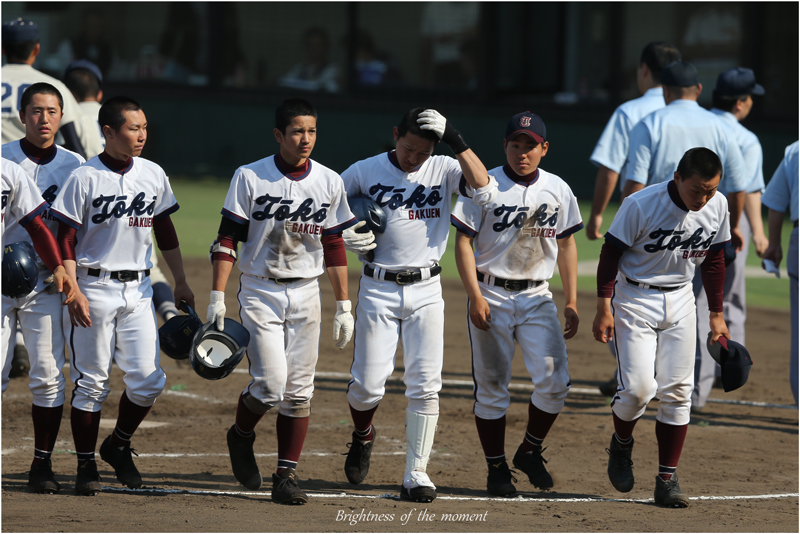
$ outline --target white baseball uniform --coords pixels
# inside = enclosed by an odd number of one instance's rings
[[[77,103],[80,114],[78,121],[81,125],[79,133],[80,137],[80,141],[86,153],[86,157],[90,159],[104,150],[105,144],[105,139],[102,133],[102,129],[98,121],[98,116],[101,106],[100,102],[94,101],[86,101]]]
[[[606,240],[623,250],[611,301],[615,329],[613,339],[617,352],[619,388],[612,402],[612,411],[624,421],[632,421],[643,415],[647,403],[654,397],[660,399],[657,420],[670,425],[684,425],[689,423],[693,379],[696,330],[696,313],[691,281],[696,267],[704,261],[709,251],[727,246],[731,237],[726,197],[716,193],[700,211],[689,211],[683,208],[673,180],[645,188],[624,200],[606,236]]]
[[[62,326],[62,293],[50,294],[45,290],[45,279],[51,274],[40,260],[39,278],[36,288],[29,295],[16,299],[2,297],[4,323],[3,334],[3,353],[8,360],[13,353],[15,333],[18,321],[30,362],[29,383],[34,405],[45,407],[61,406],[64,402],[65,379],[62,370],[65,361],[64,338]],[[3,158],[14,162],[30,177],[47,203],[41,214],[42,219],[54,236],[58,234],[58,222],[47,210],[54,201],[59,190],[71,172],[85,162],[78,154],[54,145],[55,150],[51,158],[40,160],[27,153],[22,139],[2,145]],[[23,241],[31,242],[30,236],[17,219],[9,219],[5,223],[4,244]],[[4,369],[3,378],[3,391],[8,387],[8,371]],[[5,324],[5,318],[9,318],[8,329]]]
[[[528,183],[512,180],[513,172],[505,165],[489,171],[498,181],[498,196],[486,206],[478,206],[468,198],[459,198],[451,216],[452,224],[461,232],[472,237],[481,293],[490,307],[492,323],[489,331],[479,330],[468,320],[472,356],[475,397],[474,414],[483,419],[497,419],[504,416],[511,401],[508,387],[511,377],[511,365],[516,339],[522,349],[524,361],[535,387],[530,401],[542,411],[553,414],[561,412],[570,384],[566,346],[562,333],[557,309],[547,282],[553,275],[558,253],[557,239],[564,239],[583,228],[577,200],[568,185],[559,177],[539,168],[535,177]]]
[[[248,225],[247,240],[243,242],[239,257],[239,267],[242,272],[238,297],[242,324],[251,334],[247,352],[252,379],[244,391],[262,406],[263,413],[277,404],[281,414],[295,418],[309,416],[314,385],[313,381],[319,346],[321,309],[318,277],[324,272],[322,237],[339,233],[358,223],[347,204],[343,183],[337,173],[310,159],[308,172],[297,180],[286,176],[276,166],[274,155],[236,169],[221,214],[236,223]]]
[[[155,312],[152,302],[152,290],[147,271],[152,265],[150,258],[153,254],[151,230],[154,221],[165,217],[179,209],[168,179],[159,165],[142,158],[132,158],[130,165],[118,173],[107,167],[98,156],[73,171],[53,204],[52,213],[61,221],[77,230],[76,261],[79,288],[89,301],[92,326],[88,328],[72,327],[67,310],[63,314],[64,328],[67,333],[71,357],[71,379],[76,384],[71,405],[81,411],[98,412],[109,392],[109,375],[114,361],[125,374],[124,379],[128,398],[135,404],[144,407],[152,405],[163,389],[166,377],[161,367]]]

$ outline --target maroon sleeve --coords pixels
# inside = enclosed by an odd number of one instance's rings
[[[172,222],[170,216],[164,217],[153,221],[153,229],[158,247],[161,251],[168,250],[172,250],[178,248],[179,244],[177,236]]]
[[[326,268],[341,266],[346,266],[347,262],[343,239],[340,232],[332,235],[324,236],[321,239],[323,247],[325,264]]]
[[[723,299],[725,279],[725,273],[724,252],[722,248],[715,250],[710,250],[707,257],[701,265],[701,276],[704,288],[706,293],[710,312],[723,312]]]
[[[607,240],[606,240],[602,248],[597,271],[597,296],[601,298],[609,298],[612,296],[614,284],[618,271],[619,263],[624,251]]]
[[[58,243],[62,257],[66,260],[76,261],[75,247],[77,242],[76,233],[77,235],[77,229],[70,226],[63,222],[59,222]]]
[[[49,229],[43,222],[39,214],[24,227],[31,237],[35,249],[40,258],[52,273],[57,267],[62,265],[62,259],[57,242]]]
[[[220,233],[217,238],[217,242],[221,245],[236,251],[239,242],[230,237],[222,236]],[[212,261],[227,261],[234,264],[236,260],[230,255],[224,252],[215,252],[212,256]]]

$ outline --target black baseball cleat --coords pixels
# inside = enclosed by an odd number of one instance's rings
[[[521,446],[517,451],[513,459],[513,466],[528,475],[531,484],[540,489],[548,489],[552,488],[554,484],[551,476],[547,471],[544,465],[547,461],[542,457],[542,453],[545,449],[539,444],[534,450],[524,453],[521,450]]]
[[[25,346],[21,344],[17,344],[14,348],[10,371],[9,372],[9,378],[15,378],[27,376],[30,370],[30,365],[28,352]]]
[[[663,480],[660,476],[656,476],[656,483],[654,493],[654,500],[656,504],[663,506],[674,508],[685,508],[689,506],[690,501],[688,497],[681,491],[678,480],[677,475],[673,474],[668,481]]]
[[[272,473],[273,485],[271,496],[272,501],[281,504],[301,505],[308,502],[308,496],[299,488],[295,469],[288,468],[283,470],[280,474]]]
[[[618,381],[615,374],[614,377],[600,385],[598,389],[604,396],[609,397],[613,397],[616,395],[618,387]]]
[[[75,494],[81,496],[94,496],[100,493],[101,489],[101,479],[98,473],[96,463],[94,460],[79,463],[78,467],[75,488]]]
[[[347,444],[349,448],[345,462],[344,469],[347,478],[350,483],[356,485],[361,483],[366,477],[368,473],[370,464],[370,458],[374,442],[376,438],[376,432],[373,426],[373,436],[372,440],[366,441],[360,439],[354,430],[352,436],[352,442]]]
[[[633,463],[631,459],[633,444],[633,437],[629,448],[624,448],[618,441],[615,435],[612,435],[611,442],[606,451],[609,455],[607,471],[609,479],[616,490],[622,492],[630,492],[634,486]]]
[[[401,485],[401,499],[421,503],[429,503],[436,499],[437,494],[434,488],[427,486],[418,486],[409,490],[403,485]]]
[[[238,482],[247,488],[253,491],[258,490],[262,485],[262,478],[255,457],[253,447],[255,439],[255,431],[251,437],[243,437],[238,433],[233,425],[229,430],[227,434],[227,441],[230,459],[233,473]]]
[[[132,459],[132,454],[136,455],[135,450],[130,447],[130,443],[126,445],[121,449],[110,444],[111,436],[109,435],[104,441],[100,448],[100,457],[114,468],[116,477],[120,483],[132,489],[137,489],[142,487],[142,478]]]
[[[60,490],[60,486],[54,477],[51,460],[49,458],[42,461],[30,469],[27,486],[33,493],[48,494],[55,494]]]
[[[506,461],[501,461],[495,464],[490,463],[487,481],[487,491],[490,495],[504,497],[513,496],[516,492],[516,488],[512,482],[518,482],[511,472]]]

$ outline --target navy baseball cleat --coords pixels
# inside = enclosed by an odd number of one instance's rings
[[[656,476],[656,483],[654,493],[654,499],[655,503],[663,506],[675,508],[684,508],[688,507],[690,502],[688,497],[681,491],[678,480],[677,475],[673,474],[668,481],[663,480],[660,476]]]
[[[272,501],[281,504],[288,504],[301,505],[308,502],[308,496],[299,488],[295,469],[288,468],[283,470],[280,474],[273,473],[272,477],[273,481],[273,486],[271,495]]]
[[[112,446],[110,442],[111,436],[109,435],[104,441],[100,448],[100,457],[114,468],[116,477],[120,483],[132,489],[137,489],[142,487],[142,478],[132,459],[132,454],[136,454],[129,444],[125,445],[122,449]]]
[[[547,461],[542,457],[543,447],[540,445],[533,450],[523,454],[519,448],[513,459],[513,466],[528,475],[531,484],[540,489],[548,489],[552,488],[554,484],[551,476],[547,471],[544,465]]]
[[[262,484],[262,478],[255,457],[253,449],[255,438],[255,431],[251,437],[243,437],[238,433],[233,425],[229,430],[227,434],[227,441],[231,463],[233,473],[238,482],[252,491],[258,490]]]
[[[32,492],[44,494],[55,494],[60,490],[60,486],[54,477],[51,460],[49,458],[42,461],[30,469],[27,485]]]
[[[75,488],[76,495],[83,496],[95,496],[101,492],[101,479],[98,473],[96,462],[92,460],[81,463],[79,463],[77,473]]]
[[[610,481],[617,491],[624,492],[630,492],[634,486],[634,477],[632,469],[633,463],[631,459],[633,444],[633,439],[632,437],[630,447],[623,447],[616,438],[616,434],[612,435],[610,446],[605,450],[609,455],[607,470],[608,476]]]
[[[506,497],[514,495],[517,490],[513,483],[517,481],[508,466],[507,462],[502,461],[496,464],[489,464],[489,470],[487,478],[487,491],[490,495]]]

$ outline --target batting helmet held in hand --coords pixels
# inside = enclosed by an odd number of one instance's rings
[[[9,244],[4,246],[2,264],[2,295],[11,298],[21,298],[33,291],[37,285],[39,269],[37,265],[34,247],[29,243],[24,241]]]
[[[739,388],[747,382],[752,362],[749,352],[744,346],[739,343],[720,336],[716,344],[711,345],[711,333],[709,332],[707,343],[707,347],[710,354],[715,361],[720,364],[722,373],[721,377],[724,391],[729,392]]]
[[[193,348],[193,342],[195,334],[203,325],[196,313],[186,302],[181,301],[177,308],[189,314],[172,317],[161,326],[158,331],[161,350],[171,358],[177,360],[188,359]]]
[[[212,321],[205,324],[195,333],[190,358],[191,366],[200,377],[210,380],[219,380],[231,374],[243,357],[250,339],[250,334],[244,326],[233,319],[225,318],[223,332],[216,329],[216,321]]]
[[[348,203],[352,212],[359,221],[366,221],[366,225],[357,231],[361,233],[366,233],[369,229],[376,233],[382,233],[386,230],[387,222],[386,214],[378,203],[370,197],[363,195],[348,197]]]

